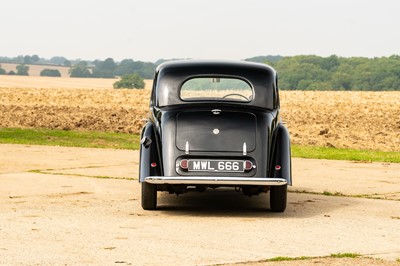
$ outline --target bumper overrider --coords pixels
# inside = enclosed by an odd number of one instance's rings
[[[218,177],[214,176],[210,177],[206,176],[150,176],[146,177],[144,181],[151,184],[158,184],[191,185],[223,185],[236,186],[247,185],[270,186],[278,186],[287,185],[287,180],[282,178],[262,178],[254,177],[250,178],[246,177]]]

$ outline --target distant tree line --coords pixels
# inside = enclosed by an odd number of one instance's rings
[[[1,67],[1,63],[0,65],[0,75],[12,75],[29,76],[29,66],[22,64],[16,66],[16,71],[14,71],[12,70],[7,73],[7,71]],[[61,77],[61,74],[59,70],[55,69],[45,69],[40,72],[40,76],[46,76],[57,77]]]
[[[144,79],[152,79],[157,64],[149,62],[135,61],[131,59],[125,59],[120,62],[115,62],[113,58],[108,58],[103,61],[102,60],[88,61],[78,59],[74,60],[68,60],[67,58],[60,56],[56,56],[49,59],[41,58],[37,55],[22,55],[12,58],[0,56],[0,63],[11,63],[23,65],[30,64],[52,66],[61,66],[70,67],[69,73],[71,77],[79,77],[86,78],[84,77],[103,78],[114,78],[135,73]],[[43,73],[47,76],[51,74],[55,75],[55,72],[51,73],[47,71]]]
[[[0,65],[0,75],[13,75],[28,76],[29,74],[29,66],[22,64],[16,66],[16,72],[12,70],[7,73],[7,71],[1,67],[1,63]]]
[[[280,57],[282,58],[275,57],[274,61],[269,58],[260,58],[265,59],[263,62],[273,67],[277,70],[279,78],[279,87],[288,90],[347,90],[370,91],[393,90],[400,90],[400,56],[394,55],[389,57],[371,58],[354,57],[348,58],[338,57],[334,55],[327,57],[323,57],[311,55],[304,56]],[[257,61],[256,58],[249,58],[248,61]]]
[[[371,58],[355,57],[345,58],[334,55],[327,57],[323,57],[312,55],[303,55],[287,57],[276,55],[269,55],[250,58],[245,60],[269,64],[277,70],[279,77],[279,88],[291,90],[400,90],[400,55],[395,55],[388,57]],[[79,59],[71,60],[61,56],[56,56],[49,59],[42,58],[37,55],[22,55],[12,58],[0,56],[0,63],[13,63],[18,64],[16,71],[11,71],[8,73],[0,66],[0,75],[8,74],[10,75],[28,75],[29,67],[27,64],[53,65],[71,67],[69,73],[71,77],[82,77],[107,78],[124,77],[129,80],[133,77],[127,77],[132,74],[136,74],[143,79],[152,79],[156,66],[162,63],[170,60],[161,59],[153,63],[149,62],[135,61],[131,59],[125,59],[120,62],[115,62],[113,58],[108,58],[104,60],[84,61]],[[51,70],[50,66],[46,71],[42,71],[41,75],[50,76],[58,76],[55,70]]]
[[[0,62],[3,63],[7,63],[24,64],[37,64],[40,60],[39,56],[37,55],[31,55],[33,56],[27,55],[20,55],[20,56],[12,58],[0,56]]]
[[[0,56],[0,63],[4,63],[23,64],[46,65],[50,65],[65,66],[70,67],[72,64],[72,62],[64,57],[60,56],[56,56],[49,59],[42,58],[37,55],[20,55],[16,57],[8,57]]]
[[[85,61],[80,62],[71,67],[70,74],[71,77],[83,77],[106,78],[114,78],[118,76],[123,76],[135,73],[144,79],[150,79],[153,77],[156,66],[154,63],[145,62],[139,61],[135,61],[131,59],[125,59],[118,63],[115,62],[113,58],[108,58],[104,61],[96,60],[90,63],[93,66],[89,66],[89,63]]]

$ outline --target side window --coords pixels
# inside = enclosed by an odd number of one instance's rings
[[[278,108],[280,105],[279,99],[279,95],[278,90],[279,92],[278,85],[278,75],[276,75],[274,90],[274,108]]]
[[[215,100],[218,101],[227,101],[250,102],[253,98],[253,89],[251,85],[247,82],[239,78],[221,77],[198,77],[187,80],[182,86],[180,92],[180,96],[182,100],[187,101]]]
[[[155,73],[155,75],[153,79],[152,91],[151,93],[150,102],[150,106],[154,106],[156,103],[156,90],[158,74],[159,73]]]

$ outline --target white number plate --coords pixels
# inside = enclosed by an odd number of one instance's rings
[[[244,161],[242,160],[188,160],[188,171],[197,171],[218,172],[244,172]]]

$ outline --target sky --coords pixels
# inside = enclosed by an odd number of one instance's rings
[[[400,1],[396,0],[274,0],[249,0],[245,1],[219,0],[154,0],[150,1],[142,0],[20,0],[16,1],[2,1],[0,8],[0,56],[37,55],[48,59],[54,56],[63,56],[69,59],[102,60],[110,57],[117,61],[127,58],[137,60],[154,62],[159,59],[185,58],[208,59],[230,59],[235,60],[264,55],[311,55],[328,56],[334,54],[345,57],[357,56],[368,57],[378,57],[400,54]]]

